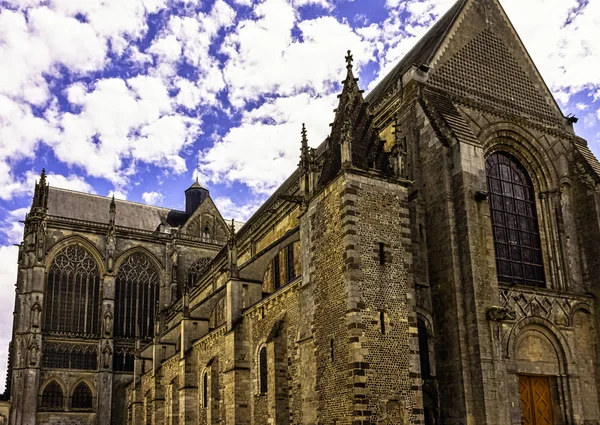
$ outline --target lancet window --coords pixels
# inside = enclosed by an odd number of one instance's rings
[[[489,156],[486,162],[486,170],[498,278],[500,282],[541,287],[545,287],[545,282],[540,237],[536,209],[534,188],[526,169],[512,156],[503,152],[497,152]]]
[[[54,380],[47,384],[43,391],[40,402],[41,408],[44,410],[64,410],[64,394],[61,386]]]
[[[93,406],[93,397],[92,392],[89,386],[84,382],[80,382],[75,388],[72,395],[71,406],[74,409],[91,409]]]
[[[114,334],[116,339],[130,339],[139,338],[143,340],[151,338],[154,333],[154,319],[156,304],[159,300],[159,275],[148,256],[140,252],[135,252],[128,257],[120,267],[117,275],[115,287],[115,315]]]
[[[201,258],[192,265],[188,271],[187,279],[187,283],[188,287],[192,287],[200,278],[204,273],[208,267],[210,263],[210,258]]]
[[[97,336],[99,332],[99,304],[100,276],[97,264],[86,249],[82,245],[74,244],[66,247],[57,255],[49,269],[47,277],[44,325],[43,330],[48,333],[60,333],[85,336]]]
[[[268,392],[268,374],[267,355],[267,351],[266,347],[262,347],[259,353],[259,379],[260,393],[264,394]]]

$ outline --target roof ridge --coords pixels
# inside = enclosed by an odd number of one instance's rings
[[[427,31],[413,46],[366,96],[366,101],[371,102],[385,92],[397,78],[406,72],[411,65],[417,60],[428,62],[433,58],[466,5],[471,0],[457,0]],[[434,42],[432,50],[428,41]],[[443,30],[440,34],[436,34],[439,30]],[[428,48],[431,51],[427,52]]]
[[[74,193],[91,197],[99,198],[108,200],[112,200],[110,196],[106,196],[85,192],[53,186],[48,184],[50,190],[56,190],[66,192]],[[115,198],[115,203],[125,203],[147,207],[169,211],[175,211],[185,213],[185,211],[164,207],[153,205],[145,204],[145,203]]]

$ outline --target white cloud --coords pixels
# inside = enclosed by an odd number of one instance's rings
[[[600,74],[593,71],[600,68],[600,47],[597,36],[600,25],[600,1],[590,1],[580,8],[577,0],[552,1],[532,0],[525,2],[518,0],[503,0],[502,3],[507,13],[544,78],[557,97],[565,103],[576,93],[587,90],[600,88]],[[539,14],[540,9],[544,11],[543,20],[534,23],[530,18]]]
[[[162,202],[163,198],[163,195],[159,192],[153,191],[151,192],[145,192],[142,194],[142,198],[145,203],[151,205],[158,205]]]
[[[127,193],[122,191],[116,190],[112,190],[106,195],[109,197],[113,197],[113,195],[115,199],[126,200],[127,200]]]
[[[293,95],[303,90],[309,90],[321,93],[331,91],[333,83],[338,81],[345,65],[343,56],[348,48],[353,51],[358,68],[372,59],[371,46],[347,24],[341,23],[332,17],[320,17],[315,19],[300,21],[294,8],[284,0],[266,0],[254,9],[257,20],[244,20],[238,23],[236,30],[228,35],[221,50],[231,58],[225,63],[224,74],[229,90],[229,99],[234,106],[243,107],[246,101],[255,100],[266,93],[275,93],[285,96]],[[291,32],[296,24],[304,41],[295,40]]]
[[[262,204],[266,199],[266,197],[258,197],[246,202],[239,204],[235,203],[231,198],[225,196],[223,197],[217,197],[214,201],[221,214],[229,219],[233,218],[237,222],[246,222]],[[236,222],[236,230],[239,230],[240,226]]]
[[[290,97],[277,99],[267,102],[260,107],[244,114],[241,125],[231,129],[225,136],[212,147],[200,153],[200,170],[203,180],[215,183],[232,182],[238,181],[247,185],[256,193],[269,193],[294,171],[299,159],[300,133],[303,121],[307,125],[310,144],[317,147],[329,133],[328,121],[334,118],[333,108],[337,101],[336,94],[324,97],[315,98],[305,93]]]
[[[39,174],[29,169],[20,180],[11,180],[10,184],[4,186],[0,186],[0,199],[9,200],[15,197],[27,195],[28,196],[33,195],[36,180],[39,180]],[[70,174],[66,176],[51,172],[47,174],[47,181],[50,186],[66,189],[89,193],[95,193],[93,187],[85,181],[85,179],[74,174]],[[0,163],[0,170],[2,168]]]

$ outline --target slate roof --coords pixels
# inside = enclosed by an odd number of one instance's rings
[[[454,24],[468,0],[458,0],[450,9],[416,44],[384,78],[366,97],[366,101],[371,102],[387,91],[388,88],[400,77],[411,68],[413,64],[421,65],[430,63],[439,47]]]
[[[48,197],[48,215],[108,224],[109,220],[109,209],[112,198],[69,190],[57,188],[50,186]],[[172,226],[179,226],[185,223],[188,217],[185,212],[128,201],[115,199],[116,209],[116,225],[140,230],[155,231],[163,221]]]

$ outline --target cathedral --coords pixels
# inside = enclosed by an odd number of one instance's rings
[[[576,117],[564,116],[497,0],[459,0],[366,97],[353,73],[351,53],[346,56],[347,70],[329,136],[315,149],[308,146],[309,128],[298,129],[299,166],[244,225],[222,218],[207,189],[196,182],[185,191],[185,212],[54,188],[43,171],[36,186],[20,249],[7,393],[10,425],[298,425],[303,424],[336,425],[600,425],[600,304],[600,163],[573,129]]]

